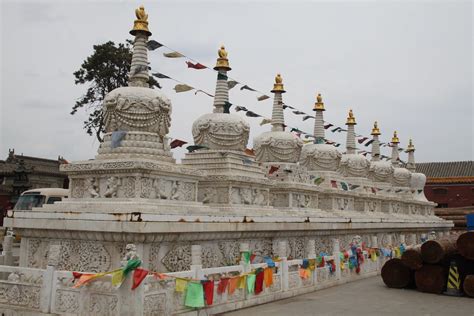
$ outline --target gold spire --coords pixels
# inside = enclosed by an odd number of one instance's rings
[[[391,143],[398,144],[400,142],[398,137],[397,135],[397,131],[394,131],[393,137],[392,138]]]
[[[286,91],[284,90],[283,81],[283,80],[280,74],[277,74],[276,78],[275,76],[275,81],[274,85],[273,90],[270,91],[273,93],[277,93],[277,92],[281,93],[285,93]]]
[[[223,70],[230,71],[231,69],[230,65],[229,67],[229,62],[227,57],[228,55],[227,51],[225,50],[225,46],[223,45],[222,44],[220,48],[218,51],[218,55],[219,57],[217,59],[216,66],[213,68],[216,70]]]
[[[346,123],[346,125],[355,125],[357,124],[355,120],[355,118],[353,114],[352,109],[350,109],[349,112]]]
[[[139,32],[144,32],[147,36],[151,36],[153,34],[149,31],[148,26],[148,15],[145,11],[144,6],[141,6],[135,10],[136,18],[137,18],[134,22],[134,26],[132,30],[131,29],[130,34],[135,35]]]
[[[409,145],[407,147],[406,152],[416,151],[415,150],[415,148],[413,144],[412,139],[409,139]]]
[[[320,93],[318,93],[317,97],[317,101],[314,106],[313,110],[315,111],[319,110],[321,111],[325,111],[324,104],[322,101],[322,97]]]
[[[372,135],[379,135],[381,134],[379,128],[378,129],[378,124],[376,120],[374,123],[374,124],[371,134]]]

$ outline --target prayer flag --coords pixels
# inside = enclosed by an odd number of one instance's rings
[[[179,278],[176,278],[175,283],[175,291],[178,292],[183,292],[185,291],[188,284],[187,280]]]
[[[228,78],[227,74],[220,72],[218,72],[217,80],[227,80]]]
[[[96,275],[94,274],[81,274],[81,275],[78,279],[78,280],[73,287],[73,288],[77,288],[85,284],[94,279]]]
[[[157,72],[156,73],[152,73],[152,75],[158,78],[163,79],[171,79],[170,77],[164,74]]]
[[[230,113],[230,108],[232,105],[233,104],[227,101],[225,101],[224,108],[224,112],[222,113]]]
[[[346,183],[344,182],[340,182],[341,184],[341,188],[346,191],[348,190],[348,187]]]
[[[329,124],[324,125],[324,129],[327,129],[335,125],[329,123]]]
[[[324,183],[324,179],[323,177],[319,177],[315,179],[314,182],[315,185],[320,185],[323,181]]]
[[[188,68],[192,68],[198,70],[204,69],[207,68],[207,67],[199,63],[195,63],[195,64],[189,61],[186,61],[186,63],[188,67]]]
[[[219,294],[223,294],[226,290],[228,285],[229,279],[230,278],[221,278],[218,285],[217,292]]]
[[[301,268],[299,270],[299,276],[303,279],[308,279],[309,277],[309,271],[307,269]]]
[[[260,117],[262,116],[252,111],[247,111],[246,114],[246,116],[251,117]]]
[[[297,115],[303,115],[307,113],[297,110],[293,111],[292,112]]]
[[[243,276],[238,277],[238,288],[243,289],[245,289],[246,283],[246,277],[245,275]]]
[[[170,148],[172,149],[177,147],[181,147],[185,144],[187,144],[187,142],[179,139],[174,139],[170,144]]]
[[[307,116],[304,116],[302,120],[305,121],[310,118],[314,118],[314,116],[309,115],[305,115]]]
[[[148,50],[152,51],[157,49],[163,46],[162,44],[154,40],[149,40],[146,45]]]
[[[247,111],[249,110],[245,107],[241,106],[236,106],[235,108],[236,112],[243,111]]]
[[[147,66],[139,65],[134,68],[133,69],[132,75],[134,75],[144,71],[147,71],[148,69],[148,67]]]
[[[271,268],[266,268],[264,271],[264,281],[267,288],[271,286],[273,283],[273,269]]]
[[[113,131],[111,137],[111,149],[116,148],[121,146],[121,143],[124,137],[126,136],[127,132],[125,131]]]
[[[203,90],[199,89],[197,90],[196,90],[195,94],[196,96],[198,92],[204,93],[205,94],[209,96],[209,97],[213,97],[215,96]]]
[[[272,260],[273,259],[267,256],[266,256],[263,258],[265,262],[269,268],[275,267],[275,264],[274,261]]]
[[[235,87],[238,83],[237,81],[231,80],[227,82],[229,90]]]
[[[278,166],[271,166],[269,172],[270,175],[279,170],[281,168]]]
[[[188,285],[185,298],[185,306],[189,307],[198,308],[203,307],[205,306],[204,301],[204,296],[203,285],[199,282],[189,282]]]
[[[256,273],[255,288],[255,294],[258,294],[262,292],[263,290],[264,274],[264,270],[262,269],[258,269],[260,270]]]
[[[254,293],[255,289],[256,274],[250,274],[248,275],[247,276],[247,292],[250,294]]]
[[[316,267],[316,259],[309,259],[309,269],[312,271],[314,271]]]
[[[262,101],[270,98],[270,97],[266,95],[261,95],[263,96],[259,96],[257,99],[258,101]]]
[[[214,285],[214,281],[208,280],[203,280],[201,282],[203,286],[205,301],[208,306],[213,304]]]
[[[123,271],[124,270],[120,269],[113,272],[112,275],[111,283],[113,287],[120,287],[124,279],[124,276]]]
[[[265,118],[260,122],[260,126],[271,123],[272,121],[271,119]]]
[[[136,289],[138,287],[148,274],[149,271],[144,269],[138,268],[136,270],[135,268],[133,275],[133,279],[132,290]]]
[[[350,184],[350,186],[349,184],[350,190],[354,190],[358,188],[359,187],[361,186],[359,185],[354,185]]]
[[[242,252],[242,256],[243,256],[244,263],[249,264],[250,262],[250,251],[244,251],[246,252]]]
[[[163,52],[164,57],[171,58],[178,58],[183,57],[185,56],[180,53],[175,51],[176,52],[164,53]]]
[[[309,263],[308,259],[303,259],[302,263],[301,268],[305,269],[308,268],[309,264]]]
[[[333,188],[337,188],[337,182],[335,180],[331,180],[331,185]]]
[[[192,146],[187,146],[186,148],[190,153],[200,149],[208,149],[208,147],[200,145],[190,145]]]
[[[123,269],[123,273],[125,277],[126,276],[133,270],[134,270],[140,266],[142,262],[141,261],[140,259],[131,259],[130,261],[129,259],[126,265]]]
[[[361,144],[368,139],[368,137],[365,137],[358,139],[358,143]]]
[[[243,164],[249,165],[253,164],[253,161],[247,158],[243,158],[245,159],[242,159]]]
[[[244,153],[251,156],[255,156],[255,153],[253,149],[246,148],[244,152],[246,152]]]
[[[79,278],[84,274],[82,273],[76,272],[72,272],[74,280],[78,279]]]
[[[194,89],[194,88],[186,84],[177,84],[174,88],[174,89],[176,92],[177,93],[189,91]]]
[[[332,133],[333,131],[333,133],[337,131],[338,132],[339,132],[343,129],[340,127],[336,127],[336,128],[331,130]]]
[[[245,85],[241,87],[240,90],[244,90],[245,88],[245,90],[254,91],[255,93],[256,90],[252,88],[247,85]]]
[[[371,187],[371,189],[372,193],[376,194],[377,193],[377,189],[375,187]]]
[[[366,145],[364,146],[368,146],[373,143],[374,140],[372,140],[374,139],[370,140],[364,144]]]
[[[239,279],[239,277],[234,277],[229,279],[228,290],[228,294],[231,295],[234,293],[238,285]]]

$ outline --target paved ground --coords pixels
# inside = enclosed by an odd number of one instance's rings
[[[296,316],[302,315],[306,316],[313,315],[341,315],[345,316],[356,315],[369,316],[367,315],[420,316],[442,315],[447,316],[474,316],[474,298],[460,297],[453,297],[423,293],[413,290],[388,289],[383,283],[379,276],[366,279],[284,300],[279,301],[224,314],[228,316],[250,316],[254,315],[263,316],[281,316],[285,315]]]

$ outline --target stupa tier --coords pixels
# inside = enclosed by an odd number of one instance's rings
[[[217,76],[213,110],[195,120],[191,130],[197,150],[186,154],[181,163],[176,162],[170,150],[168,134],[171,123],[178,124],[177,118],[172,118],[172,103],[168,97],[148,86],[148,60],[146,44],[151,34],[148,28],[148,16],[142,8],[137,10],[137,18],[131,33],[135,38],[128,86],[113,90],[105,98],[103,106],[106,128],[106,134],[95,159],[62,165],[70,180],[70,199],[29,211],[10,211],[4,225],[13,228],[21,237],[20,267],[43,268],[48,265],[51,247],[56,246],[57,270],[97,272],[112,270],[124,255],[127,243],[135,244],[144,268],[161,272],[190,270],[192,260],[191,245],[199,245],[201,250],[192,256],[200,256],[203,267],[221,267],[237,263],[241,255],[240,244],[246,244],[257,256],[254,262],[262,262],[264,256],[286,255],[295,258],[307,258],[308,253],[331,253],[332,239],[338,239],[341,248],[348,249],[355,234],[368,246],[376,247],[396,245],[406,241],[411,244],[419,242],[422,236],[429,233],[441,234],[450,230],[453,224],[435,216],[433,210],[435,204],[426,200],[422,191],[427,177],[415,172],[414,147],[410,142],[407,170],[400,165],[397,133],[392,140],[392,162],[380,161],[380,127],[374,123],[371,161],[357,152],[355,137],[356,116],[352,110],[348,112],[346,149],[344,153],[326,143],[323,112],[331,109],[318,93],[315,105],[314,143],[304,145],[302,140],[286,129],[283,107],[284,79],[279,73],[271,90],[274,95],[271,130],[256,137],[254,141],[254,156],[247,150],[250,126],[243,116],[229,111],[228,73],[231,69],[229,55],[224,45],[219,48],[215,69]],[[283,254],[278,246],[282,241],[288,245]]]

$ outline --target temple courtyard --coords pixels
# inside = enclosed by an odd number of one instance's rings
[[[474,314],[474,301],[466,297],[454,297],[424,293],[413,290],[405,290],[391,289],[385,286],[380,276],[376,276],[357,281],[291,298],[270,303],[225,314],[229,316],[244,316],[255,315],[264,316],[268,315],[277,316],[290,315],[294,316],[305,315],[383,315],[448,315],[453,316],[460,315],[465,316]]]

